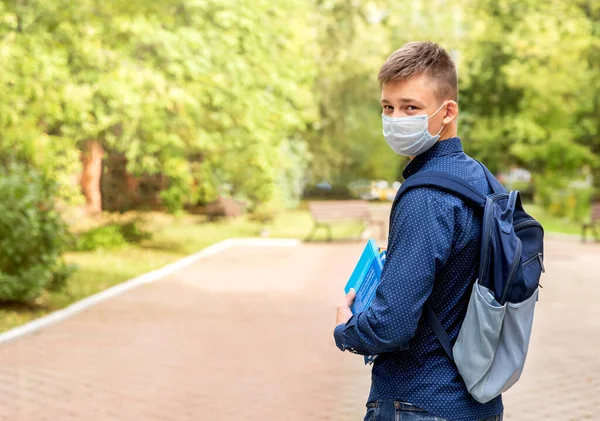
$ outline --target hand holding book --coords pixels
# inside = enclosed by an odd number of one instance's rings
[[[345,287],[346,298],[352,314],[356,314],[365,311],[369,306],[373,300],[376,294],[376,289],[379,284],[383,267],[386,252],[377,247],[375,241],[371,239],[367,243],[360,257],[348,282]],[[364,356],[365,364],[372,364],[377,357],[378,356]],[[354,298],[350,293],[352,290],[356,291]],[[340,309],[338,306],[338,320],[340,315]],[[345,323],[351,316],[350,314],[347,319],[341,323]]]
[[[348,294],[352,288],[356,291],[356,297],[351,307],[353,314],[359,313],[367,309],[375,297],[375,293],[380,280],[384,261],[385,251],[382,252],[376,245],[375,241],[371,239],[367,243],[356,265],[348,282],[345,287],[345,293]]]

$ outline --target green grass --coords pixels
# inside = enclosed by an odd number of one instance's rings
[[[527,212],[542,224],[546,233],[556,233],[574,235],[581,235],[581,224],[579,223],[573,222],[567,219],[559,218],[548,214],[545,210],[538,206],[531,204],[525,204],[524,207]]]
[[[23,305],[0,308],[0,331],[5,331],[39,317],[132,278],[147,272],[161,267],[227,238],[257,237],[263,225],[243,217],[234,221],[206,222],[203,216],[190,216],[174,217],[162,214],[144,214],[145,225],[153,234],[152,238],[141,243],[110,251],[72,252],[66,255],[67,262],[76,264],[80,267],[70,279],[66,291],[49,294],[42,299],[40,304],[28,306]],[[307,210],[303,208],[298,210],[288,211],[281,214],[271,223],[267,225],[270,237],[283,238],[305,238],[312,228],[312,220]],[[569,234],[579,234],[581,226],[549,215],[540,208],[533,205],[525,205],[526,210],[543,224],[547,232],[555,232]],[[333,231],[333,239],[356,238],[361,228],[356,224],[335,224]],[[385,214],[390,204],[373,204],[371,208]],[[326,230],[320,229],[315,237],[315,241],[323,241],[326,237]]]

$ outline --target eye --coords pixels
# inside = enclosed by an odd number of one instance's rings
[[[406,107],[406,110],[409,111],[416,111],[419,109],[416,106],[410,105]]]
[[[383,105],[383,109],[389,111],[393,111],[394,107],[393,109],[393,106],[389,105]]]

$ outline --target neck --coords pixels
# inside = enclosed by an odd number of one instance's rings
[[[450,126],[445,126],[442,130],[440,134],[440,140],[438,141],[443,141],[448,139],[457,137],[457,127],[455,123],[454,122],[449,125]]]

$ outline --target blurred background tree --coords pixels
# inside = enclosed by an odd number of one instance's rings
[[[457,61],[460,83],[460,133],[468,153],[484,161],[496,173],[518,166],[532,172],[531,188],[536,201],[557,215],[579,220],[600,184],[600,1],[469,0],[385,1],[379,0],[205,0],[125,1],[1,0],[0,9],[0,164],[15,177],[37,177],[39,197],[52,197],[59,211],[79,208],[92,215],[104,211],[156,209],[177,213],[229,196],[245,204],[253,212],[263,214],[297,206],[304,190],[324,181],[350,196],[356,185],[368,188],[368,180],[400,180],[406,160],[391,153],[381,134],[378,70],[388,55],[408,41],[430,39],[446,47]]]
[[[389,53],[411,39],[432,39],[444,45],[456,58],[460,75],[461,133],[469,151],[496,171],[518,164],[535,173],[535,184],[561,186],[588,164],[598,176],[598,91],[599,73],[599,6],[592,2],[557,2],[468,0],[450,3],[442,0],[385,2],[377,0],[332,0],[255,2],[250,0],[149,2],[138,0],[106,3],[95,0],[70,1],[6,0],[0,3],[2,64],[0,113],[2,153],[20,157],[59,182],[61,199],[72,205],[86,201],[88,212],[154,207],[175,211],[214,200],[218,195],[231,195],[253,206],[270,201],[288,207],[296,204],[304,181],[346,184],[358,179],[397,180],[406,161],[391,153],[382,139],[379,116],[377,71]]]

